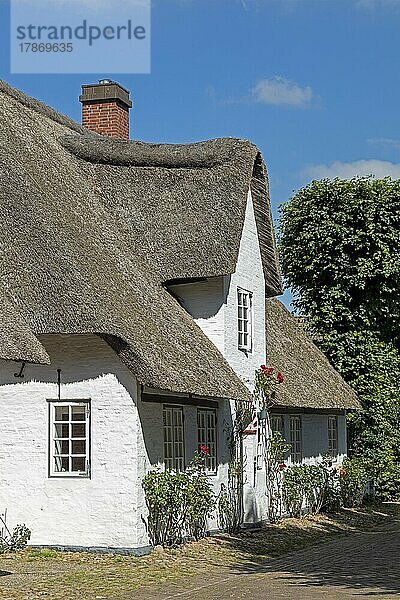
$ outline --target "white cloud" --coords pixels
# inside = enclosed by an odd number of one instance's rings
[[[326,178],[331,179],[338,177],[342,179],[350,179],[357,176],[367,176],[372,175],[378,178],[389,176],[395,179],[400,179],[400,163],[395,163],[372,159],[370,160],[361,160],[350,162],[346,162],[336,161],[330,164],[311,165],[305,168],[302,172],[303,178],[322,179]]]
[[[259,80],[252,90],[252,96],[254,101],[258,103],[277,105],[283,105],[303,108],[309,106],[314,97],[312,89],[308,86],[302,87],[291,81],[283,77],[275,76],[271,78]]]
[[[370,144],[385,146],[394,149],[400,149],[400,139],[387,138],[383,137],[381,138],[371,138],[366,141]]]

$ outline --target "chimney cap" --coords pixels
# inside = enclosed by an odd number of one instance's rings
[[[82,85],[82,95],[78,98],[82,104],[88,103],[107,102],[114,100],[122,104],[124,108],[129,109],[132,107],[132,103],[130,99],[130,92],[118,83],[108,79],[102,79],[96,84]]]

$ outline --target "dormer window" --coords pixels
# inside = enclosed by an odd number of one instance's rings
[[[252,293],[238,287],[237,293],[238,303],[238,349],[247,352],[251,352],[253,343],[252,336]]]

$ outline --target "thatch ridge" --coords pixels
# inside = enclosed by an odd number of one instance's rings
[[[284,374],[284,383],[278,388],[275,400],[277,406],[311,409],[357,409],[361,406],[354,392],[342,378],[329,362],[325,355],[319,350],[295,318],[278,299],[272,298],[266,300],[266,328],[267,353],[270,363]]]
[[[119,221],[128,241],[141,237],[141,249],[146,256],[152,256],[152,264],[163,282],[179,279],[213,277],[233,273],[236,267],[249,187],[252,193],[265,278],[267,296],[282,293],[281,281],[270,206],[267,170],[259,152],[250,142],[233,138],[212,140],[190,144],[147,144],[141,142],[114,140],[109,138],[66,135],[61,140],[64,147],[75,156],[93,166],[95,170],[96,184],[107,208]]]
[[[236,154],[247,150],[255,157],[258,152],[257,148],[249,141],[233,138],[218,138],[200,142],[184,144],[160,144],[148,143],[132,140],[121,140],[103,137],[67,135],[63,140],[63,146],[80,158],[89,162],[100,164],[109,164],[117,166],[153,167],[199,169],[211,168],[234,160]]]

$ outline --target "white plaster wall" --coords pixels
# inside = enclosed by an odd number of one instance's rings
[[[303,441],[303,449],[304,463],[313,464],[320,462],[324,454],[328,453],[328,415],[324,414],[302,414]],[[347,453],[347,432],[345,415],[337,415],[338,429],[338,454],[333,464],[341,464]]]
[[[237,265],[235,273],[230,276],[226,276],[224,281],[226,297],[224,346],[224,356],[235,371],[252,391],[254,386],[254,371],[266,361],[265,308],[265,284],[251,193],[249,190],[244,224]],[[253,293],[253,347],[252,352],[247,354],[238,349],[237,312],[237,287],[242,288]]]
[[[48,545],[132,547],[144,545],[138,535],[138,464],[145,462],[144,449],[137,444],[138,428],[138,414],[136,406],[136,382],[109,346],[95,335],[57,336],[39,336],[52,360],[52,366],[27,365],[22,383],[14,377],[18,365],[11,362],[0,361],[0,411],[1,446],[0,459],[0,511],[8,508],[9,525],[24,522],[32,531],[31,544]],[[92,445],[91,478],[48,478],[48,399],[57,399],[57,367],[62,369],[61,399],[91,399],[91,437]]]
[[[302,427],[303,462],[309,464],[314,464],[321,462],[323,455],[328,452],[328,414],[308,413],[298,413],[294,410],[290,413],[283,414],[284,428],[284,433],[286,440],[290,441],[290,415],[297,415],[301,417]],[[334,463],[341,464],[347,452],[347,436],[346,419],[345,414],[337,414],[338,430],[338,454]],[[279,414],[275,410],[273,414]],[[290,459],[284,462],[290,463]]]
[[[224,313],[226,300],[224,286],[224,277],[215,277],[199,282],[182,284],[170,286],[170,290],[174,293],[187,312],[191,315],[197,324],[220,351],[223,355],[225,352],[225,334]]]

